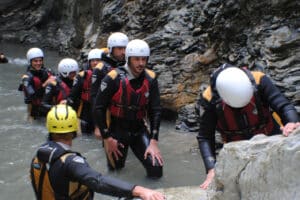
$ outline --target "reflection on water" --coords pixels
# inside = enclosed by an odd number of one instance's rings
[[[0,51],[3,51],[9,59],[9,63],[0,65],[2,72],[0,80],[0,150],[1,155],[0,160],[0,200],[15,199],[34,199],[34,197],[29,177],[29,165],[36,148],[45,141],[47,134],[43,121],[36,121],[32,124],[26,123],[26,107],[23,101],[22,93],[18,92],[17,89],[21,76],[25,71],[27,63],[25,57],[27,49],[19,45],[5,44],[0,44]],[[164,171],[164,176],[158,180],[150,180],[145,177],[145,170],[139,162],[134,156],[132,152],[129,152],[125,168],[119,172],[108,172],[106,166],[106,161],[101,142],[96,140],[92,137],[83,136],[76,139],[73,145],[73,149],[80,152],[85,156],[92,167],[100,172],[132,182],[153,188],[168,187],[191,185],[199,185],[205,176],[205,173],[199,153],[190,150],[197,146],[194,134],[186,133],[179,133],[175,131],[173,122],[162,122],[161,128],[159,145],[165,162]],[[45,60],[46,66],[55,66],[61,58],[54,52],[47,52]],[[98,194],[95,199],[116,199]]]

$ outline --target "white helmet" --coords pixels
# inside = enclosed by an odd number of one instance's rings
[[[150,49],[148,44],[144,41],[139,39],[136,39],[129,42],[126,48],[125,53],[126,62],[128,62],[128,58],[133,56],[140,57],[149,57],[150,55]]]
[[[116,33],[112,33],[109,37],[107,41],[107,46],[109,50],[110,53],[112,53],[112,48],[115,47],[126,47],[128,43],[128,41],[129,41],[127,36],[123,33],[119,32],[114,32]]]
[[[103,50],[96,48],[97,49],[92,49],[88,54],[88,61],[92,60],[93,59],[101,59],[102,57]]]
[[[28,62],[30,63],[31,60],[35,58],[44,58],[44,56],[43,51],[39,48],[30,48],[27,52],[27,56],[26,54]]]
[[[71,58],[65,58],[61,60],[58,65],[58,71],[64,78],[68,77],[70,73],[76,71],[76,74],[79,70],[79,69],[77,61]]]
[[[226,69],[225,69],[217,76],[216,81],[216,87],[217,91],[224,102],[230,106],[235,108],[239,108],[243,107],[249,103],[253,95],[254,91],[253,85],[252,85],[250,80],[246,73],[240,69],[236,67],[230,67]]]

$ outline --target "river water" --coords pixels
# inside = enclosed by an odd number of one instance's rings
[[[31,124],[27,120],[26,106],[23,102],[23,94],[17,90],[22,74],[25,72],[27,64],[25,57],[28,46],[17,44],[0,43],[0,50],[9,58],[9,63],[5,64],[0,64],[1,71],[0,86],[0,152],[0,200],[17,199],[23,200],[34,199],[34,196],[29,177],[29,165],[36,148],[46,140],[47,132],[43,121],[35,121]],[[159,146],[165,162],[164,167],[164,176],[158,180],[150,180],[146,178],[144,168],[134,156],[130,150],[129,152],[125,168],[119,172],[109,172],[106,167],[105,155],[100,141],[91,136],[84,136],[76,138],[73,143],[73,150],[79,151],[85,156],[92,167],[104,174],[108,174],[115,177],[138,184],[152,188],[164,188],[180,186],[191,186],[198,185],[205,179],[205,172],[199,152],[195,148],[197,147],[196,134],[177,132],[173,121],[162,121],[161,125]],[[45,66],[56,70],[56,66],[61,58],[56,52],[45,51]],[[96,194],[95,199],[118,199],[98,194]]]

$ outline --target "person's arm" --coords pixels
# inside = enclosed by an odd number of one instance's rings
[[[95,101],[100,85],[103,78],[105,77],[106,73],[104,63],[100,62],[93,70],[92,77],[91,94],[91,95],[93,106],[95,105]]]
[[[46,86],[45,91],[45,93],[42,100],[41,104],[43,111],[43,112],[47,113],[51,108],[53,103],[53,97],[57,96],[56,95],[56,85],[55,87],[56,82],[54,83],[50,83]]]
[[[151,82],[149,94],[149,106],[148,110],[150,125],[150,138],[153,139],[158,140],[159,135],[159,131],[161,118],[161,111],[160,98],[160,94],[158,84],[158,82],[156,78]]]
[[[292,104],[280,91],[272,82],[270,78],[269,79],[266,75],[261,78],[261,81],[259,85],[259,88],[262,92],[264,102],[268,102],[268,103],[273,110],[279,115],[284,125],[290,122],[299,122],[299,117],[295,108]]]
[[[24,92],[24,100],[25,104],[30,104],[33,99],[33,98],[35,94],[35,92],[33,84],[33,80],[32,76],[25,74],[27,75],[23,75],[22,80],[22,87],[24,88],[22,88]]]
[[[199,123],[200,128],[197,137],[199,147],[205,166],[207,173],[210,169],[214,168],[215,162],[215,133],[217,121],[217,114],[216,116],[214,105],[207,101],[206,99],[202,97],[197,103],[200,110]]]
[[[216,160],[215,157],[215,132],[217,120],[217,115],[216,117],[214,106],[205,99],[202,97],[197,103],[198,105],[200,116],[199,120],[200,126],[199,132],[197,138],[201,155],[204,163],[207,174],[206,180],[199,186],[203,189],[207,189],[211,182],[214,177],[214,169]]]
[[[73,155],[66,158],[64,169],[66,173],[66,177],[67,177],[72,181],[78,182],[86,186],[90,189],[98,193],[101,193],[107,195],[118,197],[124,197],[128,198],[139,197],[145,200],[164,200],[165,196],[161,193],[147,188],[129,183],[113,177],[105,176],[91,168],[83,157]]]
[[[106,118],[106,112],[110,104],[112,98],[114,94],[118,89],[119,86],[118,79],[116,81],[115,77],[113,78],[109,75],[112,73],[117,73],[114,70],[111,72],[102,79],[100,86],[97,93],[94,107],[94,111],[95,122],[99,129],[104,140],[105,139],[111,136],[108,130]]]
[[[73,156],[68,156],[65,162],[65,168],[66,176],[72,181],[78,182],[86,186],[90,189],[98,193],[119,197],[126,197],[131,198],[133,197],[132,190],[134,189],[135,185],[118,179],[107,176],[104,176],[100,173],[92,169],[85,160],[85,159],[79,156],[71,155]]]
[[[268,104],[280,117],[281,121],[284,125],[280,128],[284,136],[287,136],[300,126],[298,113],[297,112],[295,108],[292,104],[280,91],[265,74],[261,79],[259,86],[260,91],[262,91],[262,98],[264,102],[268,102]]]
[[[73,109],[77,110],[78,102],[81,96],[83,83],[84,81],[84,71],[83,71],[79,73],[81,74],[77,74],[77,76],[75,77],[71,91],[68,97],[67,98],[67,104],[73,107]]]
[[[159,132],[161,117],[160,93],[159,91],[157,79],[155,78],[150,82],[149,101],[149,105],[148,110],[150,125],[150,143],[146,150],[144,154],[144,158],[146,159],[149,153],[151,155],[152,159],[152,165],[155,166],[156,159],[160,165],[161,167],[163,164],[163,160],[162,156],[158,147],[158,142]]]

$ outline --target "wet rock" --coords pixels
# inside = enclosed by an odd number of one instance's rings
[[[281,135],[269,137],[262,135],[257,135],[248,141],[234,142],[225,144],[218,157],[215,171],[216,175],[209,198],[213,200],[230,199],[230,200],[251,199],[262,199],[266,200],[279,199],[297,199],[300,195],[299,189],[300,179],[298,171],[300,163],[299,155],[300,147],[300,129],[295,131],[291,136],[285,137]]]

